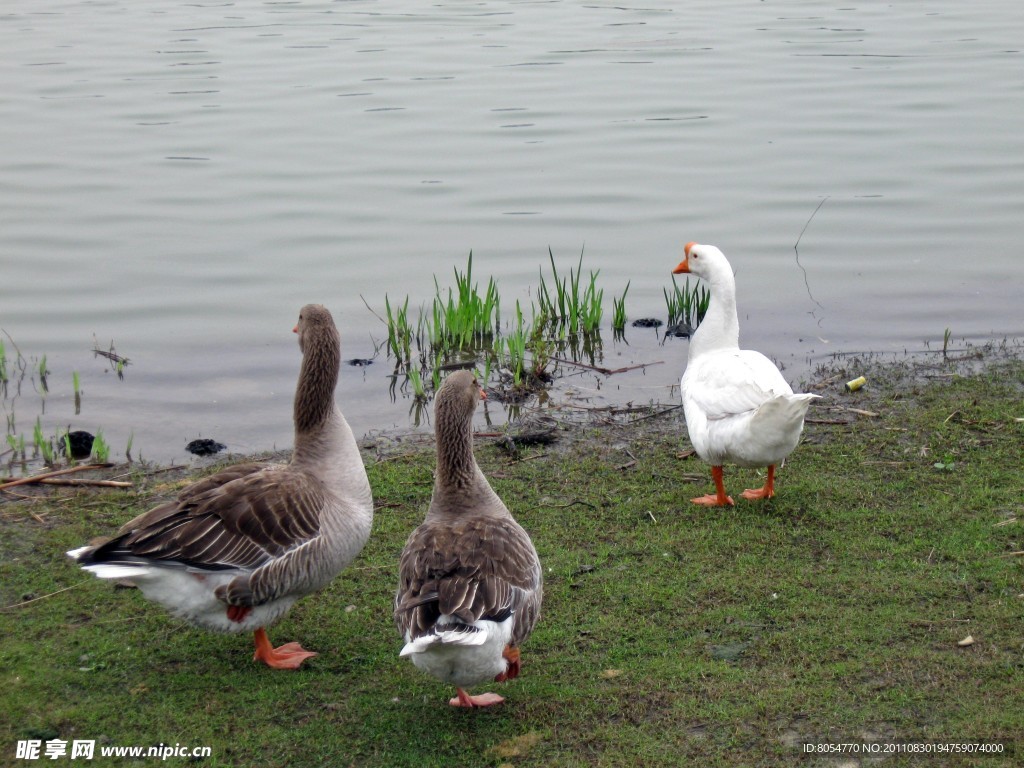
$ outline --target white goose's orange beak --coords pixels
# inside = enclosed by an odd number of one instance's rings
[[[673,270],[673,274],[688,273],[690,272],[688,261],[691,248],[698,243],[691,241],[685,245],[684,252],[685,253],[684,260]]]

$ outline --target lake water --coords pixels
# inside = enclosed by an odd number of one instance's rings
[[[1024,336],[1024,5],[1006,2],[643,2],[368,2],[166,2],[5,0],[0,18],[0,339],[31,361],[46,354],[51,391],[45,402],[44,428],[102,429],[118,455],[133,433],[134,456],[165,461],[185,458],[186,441],[212,436],[241,453],[291,445],[291,399],[300,357],[291,329],[303,303],[325,303],[342,329],[345,358],[369,358],[387,334],[362,299],[382,315],[385,295],[424,304],[473,250],[475,275],[496,277],[506,313],[535,286],[550,247],[565,270],[584,252],[584,269],[599,269],[607,305],[630,281],[629,318],[665,315],[662,292],[689,239],[720,245],[737,270],[742,344],[775,357],[795,384],[819,361],[837,352],[917,349],[941,343],[944,330],[972,341]],[[665,361],[639,375],[566,379],[592,402],[674,400],[687,344],[631,329],[627,345],[604,344],[606,366]],[[382,352],[372,367],[344,369],[338,399],[357,433],[409,425],[409,400],[388,396],[389,365]],[[27,436],[44,404],[29,375],[3,402],[4,414]],[[123,381],[91,349],[111,345],[131,361]],[[73,412],[72,371],[81,374],[82,413]]]

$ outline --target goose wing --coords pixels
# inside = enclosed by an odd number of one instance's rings
[[[259,465],[240,465],[211,476],[183,490],[175,501],[157,507],[129,522],[115,537],[95,548],[82,562],[121,562],[158,561],[211,570],[256,568],[317,537],[320,530],[320,514],[326,500],[322,484],[306,474],[286,467],[266,468]]]
[[[699,357],[696,363],[696,369],[691,376],[683,376],[684,395],[705,414],[708,421],[726,418],[754,410],[768,400],[779,395],[792,394],[792,390],[775,365],[766,356],[746,349],[713,353]]]
[[[518,644],[526,638],[539,617],[542,576],[538,556],[526,532],[512,519],[486,516],[460,519],[442,524],[429,521],[420,526],[409,538],[400,560],[400,583],[395,602],[395,622],[403,636],[414,639],[430,632],[441,615],[451,615],[469,626],[480,619],[501,622],[514,614],[513,644]]]

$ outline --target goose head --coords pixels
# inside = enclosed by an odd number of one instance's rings
[[[439,423],[442,419],[451,419],[455,421],[467,421],[471,419],[479,401],[487,398],[486,394],[474,374],[466,369],[455,372],[448,376],[438,392],[435,403],[435,414]]]
[[[731,273],[727,260],[723,253],[715,246],[699,244],[695,242],[688,242],[684,248],[685,255],[683,261],[673,270],[673,274],[688,273],[709,281],[717,273],[725,272]]]
[[[316,304],[308,304],[301,309],[298,321],[293,330],[298,336],[299,349],[305,352],[311,338],[320,337],[325,333],[336,332],[336,327],[331,314],[324,306]]]

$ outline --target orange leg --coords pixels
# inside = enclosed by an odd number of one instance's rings
[[[743,498],[751,500],[770,498],[774,497],[774,479],[775,465],[769,465],[766,481],[764,487],[760,489],[747,489],[741,494]]]
[[[318,656],[316,652],[307,651],[297,642],[287,643],[275,649],[270,642],[265,629],[261,628],[254,632],[255,647],[254,660],[262,661],[272,668],[283,669],[297,669],[306,659]]]
[[[470,708],[492,706],[503,702],[504,698],[499,695],[491,693],[486,693],[474,696],[469,695],[463,688],[457,686],[457,696],[449,701],[450,706]]]
[[[709,494],[704,496],[691,499],[693,503],[709,506],[733,506],[734,502],[732,498],[727,495],[724,488],[723,475],[723,466],[712,466],[712,474],[716,489],[716,494]]]
[[[518,648],[507,645],[502,654],[508,663],[506,670],[495,677],[495,682],[503,682],[517,677],[520,672],[520,652]]]

